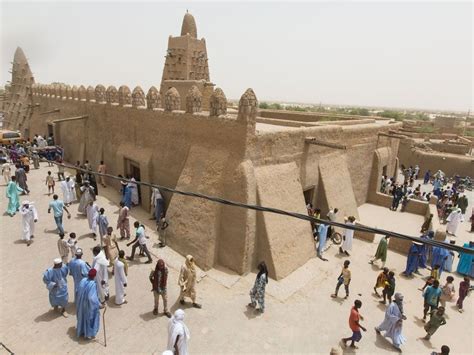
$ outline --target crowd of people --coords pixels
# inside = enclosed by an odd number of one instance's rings
[[[442,271],[452,272],[455,253],[443,247],[432,247],[425,244],[413,242],[408,253],[406,269],[402,273],[402,277],[412,277],[414,273],[420,274],[419,269],[430,268],[430,274],[421,290],[424,301],[423,314],[424,329],[426,333],[424,339],[429,340],[439,327],[447,324],[445,316],[446,302],[455,303],[460,313],[463,313],[463,303],[471,288],[470,279],[474,277],[473,254],[461,253],[456,272],[464,276],[456,292],[453,276],[448,276],[444,285],[439,284]],[[423,185],[434,184],[431,192],[423,192],[422,184],[414,185],[420,174],[419,165],[402,170],[405,181],[399,185],[394,177],[382,176],[379,192],[392,195],[391,210],[396,211],[401,204],[400,212],[404,212],[410,200],[430,201],[432,195],[436,196],[438,201],[437,205],[440,219],[444,216],[447,237],[454,237],[468,207],[468,197],[456,189],[459,184],[446,185],[446,180],[440,171],[433,175],[429,170],[425,173]],[[404,295],[396,291],[396,274],[386,266],[388,246],[390,235],[381,237],[374,256],[368,263],[372,264],[379,259],[381,263],[381,271],[373,288],[375,297],[381,297],[380,303],[386,305],[388,300],[384,321],[374,330],[379,334],[385,330],[384,336],[390,338],[394,347],[401,352],[401,346],[406,340],[402,333],[405,316],[403,306]],[[349,326],[353,332],[352,336],[341,340],[341,344],[345,347],[349,341],[350,347],[357,348],[355,344],[362,339],[361,331],[367,330],[359,323],[363,319],[359,312],[363,302],[356,299],[350,313]],[[346,300],[349,296],[349,288],[351,280],[350,260],[345,260],[337,281],[335,291],[330,297],[337,298],[340,287],[344,286]],[[317,256],[326,261],[321,255],[325,245],[328,226],[323,223],[315,223],[312,228],[317,244]],[[343,229],[343,244],[339,249],[340,254],[350,255],[347,251],[352,249],[353,229]],[[434,234],[432,220],[434,215],[430,215],[421,226],[421,239],[434,239]],[[307,208],[309,216],[321,219],[321,210],[308,203]],[[327,219],[334,221],[338,208],[332,208],[327,215]],[[344,217],[344,223],[354,225],[356,219],[352,216]],[[464,243],[463,247],[474,249],[474,242]],[[471,232],[474,231],[474,208],[473,210]],[[455,244],[455,240],[445,239],[446,243]],[[444,346],[445,353],[449,353],[449,347]],[[378,289],[383,289],[380,295]]]
[[[139,250],[139,256],[147,256],[146,264],[154,262],[147,246],[149,237],[145,234],[145,226],[138,221],[134,221],[134,237],[131,241],[130,210],[138,201],[137,186],[135,180],[127,181],[129,177],[122,179],[122,200],[119,207],[116,230],[121,234],[118,239],[108,220],[104,208],[99,208],[97,202],[98,186],[91,166],[87,160],[82,164],[76,162],[76,176],[67,174],[61,159],[56,159],[58,169],[57,178],[48,169],[45,180],[47,194],[52,197],[47,209],[48,214],[52,212],[58,235],[57,247],[58,257],[53,259],[53,265],[44,272],[43,279],[47,289],[51,306],[64,317],[68,317],[67,307],[69,299],[67,277],[72,276],[74,287],[74,301],[76,308],[76,336],[88,339],[95,339],[100,327],[100,310],[105,308],[110,298],[109,278],[112,273],[115,283],[115,294],[114,303],[120,306],[127,303],[126,297],[129,263],[134,260],[136,251]],[[163,259],[159,259],[149,276],[154,298],[153,314],[158,315],[160,297],[163,303],[163,315],[170,318],[169,327],[168,352],[186,355],[190,331],[184,323],[185,312],[181,309],[176,310],[173,315],[169,312],[167,295],[168,277],[168,268]],[[32,243],[39,214],[35,203],[25,200],[20,203],[20,195],[30,194],[23,182],[27,181],[26,176],[20,185],[16,179],[23,166],[16,165],[16,176],[8,176],[7,183],[8,213],[13,217],[18,211],[21,215],[22,229],[22,238],[29,247]],[[91,237],[96,241],[98,236],[101,242],[92,249],[91,263],[84,260],[84,252],[80,245],[75,232],[66,233],[63,218],[64,213],[70,220],[72,204],[77,204],[77,214],[86,216]],[[179,303],[183,306],[189,298],[193,307],[199,309],[203,306],[197,302],[197,270],[193,256],[188,255],[180,270],[178,284],[180,290]],[[259,273],[250,292],[250,302],[248,306],[254,308],[263,314],[265,307],[265,287],[268,282],[268,271],[263,261],[259,266]],[[168,223],[164,215],[164,200],[158,188],[152,188],[152,218],[156,220],[160,248],[165,246],[165,233]],[[118,242],[123,240],[127,241],[126,246],[131,248],[130,256],[126,256],[125,251]],[[106,174],[105,163],[101,162],[97,170],[101,174]],[[59,183],[63,196],[62,200],[55,191],[55,187]],[[103,188],[107,186],[104,177],[99,175],[98,181]],[[6,154],[8,167],[12,162],[12,155]],[[26,148],[17,144],[14,149],[21,151]],[[26,168],[25,175],[30,171]],[[5,153],[10,151],[7,147]]]
[[[71,276],[74,284],[74,299],[77,321],[76,336],[91,339],[97,335],[100,327],[100,309],[105,308],[110,297],[109,278],[111,272],[115,283],[115,305],[126,305],[129,263],[135,260],[136,253],[147,258],[146,264],[154,263],[149,248],[145,225],[136,220],[132,234],[130,226],[130,209],[139,203],[138,183],[129,175],[121,180],[122,194],[116,226],[120,239],[110,224],[106,209],[97,205],[98,183],[105,189],[107,185],[104,176],[96,176],[87,160],[82,164],[77,161],[75,175],[67,174],[61,158],[56,156],[57,180],[49,169],[44,180],[48,196],[53,195],[47,209],[53,216],[59,238],[57,242],[58,257],[53,260],[53,265],[44,272],[43,280],[49,292],[49,300],[52,307],[68,318],[67,306],[69,297],[66,277]],[[471,254],[461,254],[456,271],[464,276],[456,292],[453,276],[447,276],[445,284],[439,285],[443,271],[452,272],[454,253],[442,247],[431,247],[422,243],[413,243],[408,254],[406,269],[402,275],[409,278],[421,268],[431,268],[430,276],[421,290],[424,300],[423,317],[426,340],[430,339],[439,327],[447,324],[445,313],[446,302],[455,302],[459,310],[463,312],[463,302],[471,289],[470,278],[474,277]],[[406,340],[403,334],[403,321],[407,319],[403,309],[404,296],[396,290],[396,275],[386,265],[389,236],[382,236],[370,264],[381,261],[381,270],[373,288],[375,297],[381,298],[380,303],[387,306],[384,319],[375,329],[376,333],[391,339],[394,347],[399,350]],[[24,200],[20,203],[20,194],[29,194],[27,175],[29,171],[22,154],[15,153],[10,159],[9,165],[16,159],[15,176],[5,175],[2,164],[2,173],[7,183],[8,214],[13,217],[19,211],[22,224],[22,239],[30,246],[35,233],[35,225],[43,208],[38,209],[35,202]],[[168,307],[168,267],[163,259],[159,259],[149,277],[153,293],[153,314],[158,316],[160,297],[163,303],[163,315],[169,318],[169,332],[168,351],[186,355],[190,332],[184,322],[185,313],[180,308],[172,315]],[[407,204],[404,199],[430,200],[431,194],[422,192],[420,185],[412,189],[421,169],[417,167],[404,170],[405,182],[399,186],[393,178],[383,177],[380,192],[393,194],[392,210],[396,210],[401,200],[403,211]],[[468,205],[467,197],[457,192],[454,186],[445,188],[436,186],[437,177],[430,177],[426,183],[433,182],[433,193],[443,204],[443,211],[450,205],[447,229],[448,234],[454,236]],[[77,204],[77,214],[86,216],[91,237],[95,242],[99,236],[99,244],[92,249],[91,263],[84,261],[84,253],[74,232],[69,232],[67,240],[63,219],[64,212],[70,219],[72,204]],[[202,304],[197,303],[197,270],[193,256],[188,255],[180,270],[178,284],[180,290],[179,301],[182,306],[189,298],[193,307],[200,309]],[[265,313],[265,292],[269,279],[265,261],[258,264],[258,272],[253,286],[249,293],[250,299],[248,306],[261,313]],[[152,217],[156,222],[160,248],[166,245],[165,231],[168,225],[165,215],[163,196],[158,188],[153,188],[151,197]],[[341,345],[355,348],[366,328],[360,322],[364,320],[360,312],[362,302],[356,299],[350,311],[349,324],[353,336],[341,339]],[[324,261],[329,261],[322,256],[327,247],[326,241],[338,232],[329,223],[319,222],[312,224],[317,256]],[[345,299],[349,298],[352,275],[350,268],[351,261],[347,259],[343,263],[332,298],[338,298],[340,287],[344,285]],[[339,248],[339,254],[350,258],[353,245],[354,230],[347,228],[342,232],[342,244]],[[27,159],[42,140],[35,135],[35,139],[29,147],[15,145],[15,152],[23,152]],[[421,227],[422,238],[434,238],[431,215]],[[336,222],[339,210],[332,207],[326,215],[327,221]],[[321,219],[321,210],[308,204],[308,213],[316,218]],[[344,223],[350,227],[357,223],[354,216],[344,217]],[[106,165],[101,161],[96,171],[101,174],[106,174]],[[128,257],[119,241],[126,241],[126,246],[132,248]],[[62,199],[56,193],[55,188],[57,181],[61,187]],[[466,243],[464,247],[474,249],[474,242]],[[34,168],[39,169],[39,161]]]

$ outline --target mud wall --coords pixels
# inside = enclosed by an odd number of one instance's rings
[[[248,130],[246,123],[233,118],[211,117],[204,113],[190,114],[178,111],[168,112],[110,105],[84,101],[58,99],[33,95],[33,101],[39,105],[28,125],[30,135],[47,133],[48,124],[53,125],[57,142],[65,148],[66,160],[70,162],[89,160],[93,167],[97,167],[101,159],[105,161],[109,173],[115,175],[127,173],[127,164],[131,161],[139,167],[142,180],[190,191],[196,191],[212,195],[227,197],[223,187],[231,186],[236,177],[227,173],[244,160]],[[239,272],[249,272],[249,262],[227,261],[225,257],[218,258],[220,245],[232,248],[232,239],[237,245],[244,239],[246,228],[241,219],[226,218],[225,223],[221,223],[221,205],[194,198],[184,198],[164,193],[170,222],[168,243],[183,255],[194,254],[199,265],[205,269],[214,266],[219,258],[221,265],[228,266]],[[143,207],[149,207],[150,188],[141,187]],[[240,192],[231,196],[237,201],[247,203],[247,196]],[[232,236],[223,243],[218,242],[219,235],[230,232]],[[247,259],[248,250],[234,258]],[[109,181],[111,185],[119,189],[119,181]]]
[[[440,143],[430,142],[429,145],[432,149],[437,151],[439,152],[443,152],[462,155],[468,154],[471,148],[468,144],[458,144],[447,142]]]
[[[373,168],[373,153],[379,147],[387,147],[393,152],[398,150],[398,140],[377,135],[381,132],[387,132],[396,125],[363,124],[346,126],[331,125],[257,134],[255,128],[256,111],[249,107],[249,102],[256,103],[250,96],[241,101],[248,105],[240,109],[237,116],[210,117],[207,113],[188,114],[181,111],[168,112],[161,109],[148,109],[68,98],[58,98],[35,94],[32,99],[37,108],[28,124],[30,135],[47,132],[49,123],[53,126],[58,143],[65,147],[66,159],[71,162],[88,160],[94,167],[103,159],[111,174],[125,174],[131,161],[139,167],[142,180],[190,191],[195,191],[250,204],[260,203],[264,205],[305,213],[303,190],[308,187],[315,189],[313,203],[336,196],[338,201],[344,201],[344,193],[350,193],[353,202],[345,213],[352,213],[353,207],[366,202]],[[267,214],[220,205],[199,199],[174,196],[164,193],[170,221],[168,244],[182,254],[193,254],[201,267],[205,270],[219,264],[242,274],[250,271],[263,259],[270,265],[271,276],[275,278],[285,277],[313,256],[314,251],[309,224]],[[331,173],[344,179],[348,187],[341,197],[336,183],[324,187],[324,196],[319,195],[321,161],[326,165],[325,175],[330,181]],[[309,144],[304,140],[309,137],[345,145],[345,149],[339,150],[325,146]],[[385,161],[391,171],[395,168],[396,153],[391,153]],[[142,188],[143,206],[149,206],[150,189]],[[341,167],[331,167],[331,157],[337,151]],[[114,181],[110,184],[119,189],[119,183]],[[271,171],[280,172],[276,180]],[[333,201],[328,200],[325,205],[333,207]],[[285,233],[281,233],[282,226],[288,227]]]
[[[448,153],[430,152],[413,147],[412,148],[411,140],[402,140],[398,153],[400,164],[404,164],[406,166],[414,166],[418,164],[420,167],[422,175],[429,169],[433,172],[434,171],[441,170],[449,176],[452,176],[456,174],[463,176],[472,176],[474,169],[474,158],[472,157],[457,155]]]
[[[251,158],[255,166],[270,164],[281,164],[291,162],[295,162],[299,169],[302,189],[314,188],[315,194],[312,204],[317,204],[318,200],[317,194],[319,181],[319,167],[321,160],[330,158],[333,153],[339,149],[306,143],[305,138],[312,137],[328,142],[332,142],[345,145],[346,149],[341,151],[345,156],[357,205],[361,205],[367,201],[371,175],[373,167],[373,154],[376,149],[382,147],[390,147],[392,153],[387,159],[387,168],[389,173],[393,174],[396,162],[399,140],[378,135],[379,132],[387,132],[402,125],[401,124],[389,125],[384,126],[368,124],[356,126],[338,126],[332,125],[321,127],[308,127],[278,132],[262,133],[257,135],[254,149],[250,150]],[[334,165],[334,174],[338,174],[338,168]]]

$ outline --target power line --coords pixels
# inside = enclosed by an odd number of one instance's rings
[[[66,163],[59,163],[55,161],[42,158],[39,161],[43,161],[71,169],[89,174],[106,177],[111,179],[134,183],[152,188],[157,188],[163,191],[190,197],[199,198],[215,202],[221,204],[264,212],[274,213],[315,223],[324,224],[351,230],[378,234],[428,245],[435,247],[440,247],[460,253],[470,254],[474,254],[474,249],[467,248],[427,238],[414,237],[399,233],[378,228],[371,227],[363,225],[349,225],[313,217],[308,215],[274,208],[247,204],[207,195],[199,193],[183,191],[164,186],[141,181],[132,181],[126,178],[109,174],[96,172],[78,167],[74,165]],[[29,157],[33,155],[24,153]],[[9,151],[13,150],[5,148]]]

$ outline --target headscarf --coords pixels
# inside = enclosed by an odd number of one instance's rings
[[[89,270],[88,275],[89,279],[91,279],[91,280],[95,278],[97,273],[97,270],[93,268]]]
[[[154,273],[153,283],[153,290],[158,290],[158,287],[162,289],[166,288],[167,282],[168,271],[164,261],[161,259],[159,259],[156,266]],[[162,274],[158,278],[159,273]]]
[[[168,350],[173,349],[177,338],[180,333],[184,333],[185,339],[188,340],[190,339],[190,333],[188,327],[184,324],[185,312],[181,309],[177,309],[174,314],[169,321],[168,326]]]
[[[186,266],[190,272],[194,274],[196,273],[196,269],[194,259],[192,255],[187,255],[186,258],[185,262]]]
[[[397,305],[399,309],[402,314],[404,313],[403,310],[403,298],[404,298],[402,294],[397,292],[394,296],[394,301]]]
[[[262,276],[260,275],[265,274],[266,279],[266,283],[268,283],[268,272],[266,264],[262,261],[259,265],[259,271],[256,278],[257,280]]]

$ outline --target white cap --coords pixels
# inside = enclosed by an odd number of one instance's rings
[[[60,264],[62,263],[62,259],[60,258],[56,258],[53,260],[55,265]]]
[[[169,350],[165,350],[162,354],[163,355],[173,355],[173,352]]]

